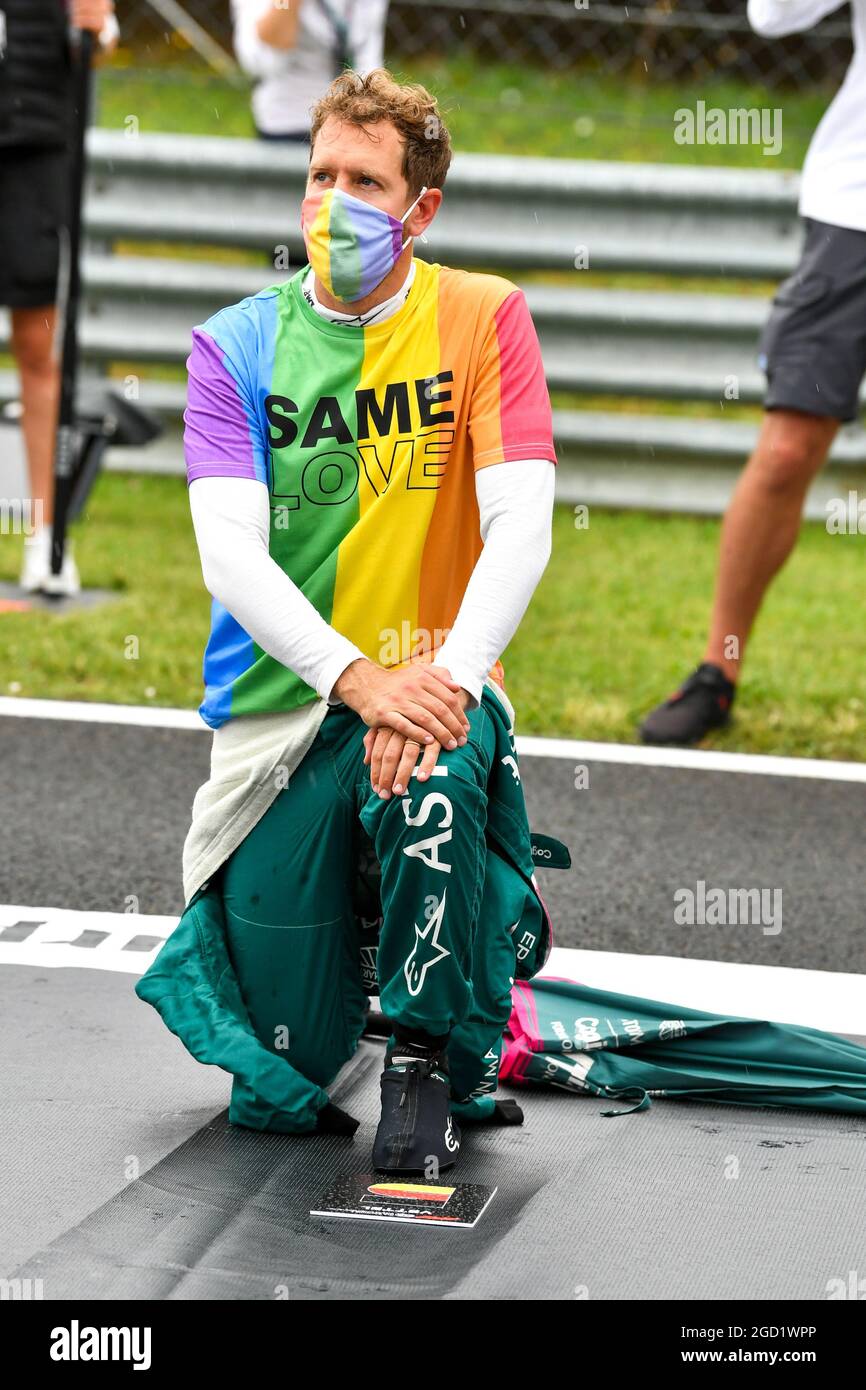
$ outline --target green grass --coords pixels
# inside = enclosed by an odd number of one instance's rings
[[[570,509],[559,507],[556,512],[553,556],[517,637],[503,658],[520,732],[633,742],[636,721],[677,683],[701,655],[716,558],[718,521],[592,510],[588,530],[576,530]],[[200,701],[201,658],[207,633],[209,601],[203,589],[183,479],[110,475],[100,478],[75,542],[85,584],[117,590],[115,602],[67,616],[39,611],[4,615],[0,628],[0,694],[195,707]],[[858,627],[862,604],[862,542],[858,537],[832,536],[815,523],[806,526],[795,556],[772,590],[757,629],[739,701],[739,720],[713,746],[739,751],[860,759],[866,679]],[[0,549],[0,577],[14,579],[20,549],[9,540]],[[126,659],[132,637],[138,638],[138,659]]]
[[[680,682],[702,655],[715,571],[719,524],[716,519],[591,511],[588,530],[575,530],[568,508],[556,509],[553,556],[517,639],[503,659],[522,732],[546,732],[591,739],[634,742],[636,721]],[[862,552],[858,536],[829,536],[821,523],[805,524],[797,551],[771,590],[757,625],[738,699],[739,719],[707,745],[729,750],[818,757],[862,759],[866,674],[854,642],[846,637],[862,601]]]
[[[192,706],[197,703],[201,660],[208,627],[208,599],[202,586],[184,478],[105,475],[99,480],[87,508],[84,525],[73,528],[78,562],[86,586],[115,590],[118,598],[98,608],[63,615],[39,610],[24,614],[5,613],[0,624],[0,669],[5,675],[1,694],[18,693],[24,696],[147,704]],[[0,549],[0,573],[5,580],[16,578],[21,547],[8,540]],[[131,638],[137,638],[138,658],[129,660],[125,652],[135,650]]]
[[[556,72],[538,65],[480,61],[469,53],[394,59],[392,69],[399,78],[423,82],[437,95],[457,150],[525,155],[766,168],[799,168],[811,136],[832,95],[832,90],[773,90],[720,77],[673,83],[598,74],[579,67]],[[107,66],[100,75],[97,123],[123,130],[133,117],[141,131],[175,131],[193,134],[250,137],[253,133],[248,89],[210,75],[190,62],[147,70],[137,66]],[[781,108],[783,115],[783,141],[779,156],[767,157],[759,145],[680,145],[674,141],[674,113],[681,108],[695,109],[697,101],[724,108]],[[120,59],[131,64],[135,56],[125,53]]]
[[[800,166],[811,134],[827,104],[828,93],[772,92],[762,86],[705,78],[688,83],[664,83],[593,74],[577,70],[551,71],[541,66],[495,63],[480,65],[466,54],[446,59],[418,60],[400,65],[400,71],[430,87],[438,95],[457,149],[515,154],[648,162],[729,165],[764,168]],[[779,157],[766,157],[759,146],[678,145],[673,139],[674,113],[681,108],[693,108],[701,98],[710,106],[783,109],[783,141]]]

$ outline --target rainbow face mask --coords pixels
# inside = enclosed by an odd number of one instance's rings
[[[382,209],[337,189],[327,189],[307,196],[301,206],[301,225],[309,262],[323,285],[334,298],[349,303],[361,300],[373,291],[391,271],[411,238],[403,239],[403,224],[427,190],[426,185],[399,221]]]

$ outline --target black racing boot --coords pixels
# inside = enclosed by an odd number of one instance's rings
[[[461,1136],[450,1110],[450,1079],[444,1050],[448,1038],[405,1032],[395,1030],[395,1043],[388,1048],[381,1083],[381,1117],[373,1146],[373,1164],[378,1171],[418,1173],[433,1177],[456,1162]]]
[[[638,729],[644,743],[659,745],[687,745],[699,742],[713,729],[722,727],[728,723],[736,689],[735,684],[726,678],[719,667],[711,663],[702,663],[672,696],[651,712]]]

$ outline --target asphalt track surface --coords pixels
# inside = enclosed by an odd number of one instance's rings
[[[521,771],[532,830],[557,836],[571,848],[572,869],[544,871],[541,880],[560,946],[840,971],[866,971],[864,826],[866,784],[595,763],[587,768],[589,786],[576,790],[575,763],[567,758],[523,758]],[[0,837],[0,902],[122,912],[134,896],[145,914],[173,914],[182,911],[181,854],[195,791],[209,774],[208,732],[0,717],[4,792]],[[701,881],[709,887],[780,890],[783,928],[775,934],[759,926],[679,925],[674,920],[674,893]]]
[[[850,1116],[659,1101],[649,1111],[615,1120],[601,1116],[609,1104],[593,1098],[522,1092],[524,1127],[472,1131],[463,1147],[458,1178],[498,1185],[497,1195],[476,1230],[458,1232],[312,1219],[309,1214],[337,1172],[365,1171],[375,1125],[380,1045],[367,1042],[336,1084],[334,1098],[363,1122],[354,1140],[261,1135],[227,1126],[228,1077],[196,1063],[132,991],[134,973],[83,968],[47,968],[23,959],[0,967],[0,1277],[42,1278],[45,1298],[199,1299],[356,1298],[824,1299],[831,1281],[866,1267],[866,1120]],[[588,788],[578,790],[569,758],[520,758],[532,829],[562,838],[572,851],[573,870],[539,872],[561,947],[837,972],[864,972],[862,830],[866,784],[590,763]],[[171,917],[181,910],[180,855],[195,790],[208,773],[208,737],[202,732],[0,717],[4,812],[0,826],[0,902],[122,914],[133,897],[141,914]],[[674,891],[697,883],[782,890],[783,930],[769,935],[759,925],[687,927],[674,923]],[[844,1034],[866,1042],[866,1025],[851,1027]],[[739,1180],[725,1178],[734,1156]]]

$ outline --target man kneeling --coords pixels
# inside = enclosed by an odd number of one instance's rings
[[[235,1072],[230,1120],[281,1132],[355,1128],[324,1090],[356,1048],[366,1017],[374,963],[382,1010],[393,1030],[386,1053],[374,1164],[387,1171],[430,1171],[454,1164],[461,1140],[456,1115],[496,1084],[499,1037],[507,1020],[512,980],[546,934],[546,913],[537,894],[500,656],[516,630],[550,555],[555,460],[549,402],[538,344],[523,293],[506,280],[415,260],[411,241],[430,225],[442,201],[452,144],[433,98],[422,87],[399,85],[382,70],[338,77],[313,111],[311,163],[300,219],[309,260],[291,279],[219,312],[193,333],[185,437],[190,502],[205,583],[214,599],[201,714],[214,733],[211,779],[199,792],[184,856],[185,884],[206,974],[183,987],[185,937],[172,938],[138,988],[199,1058]],[[366,854],[378,877],[379,936],[358,908],[359,864]]]

